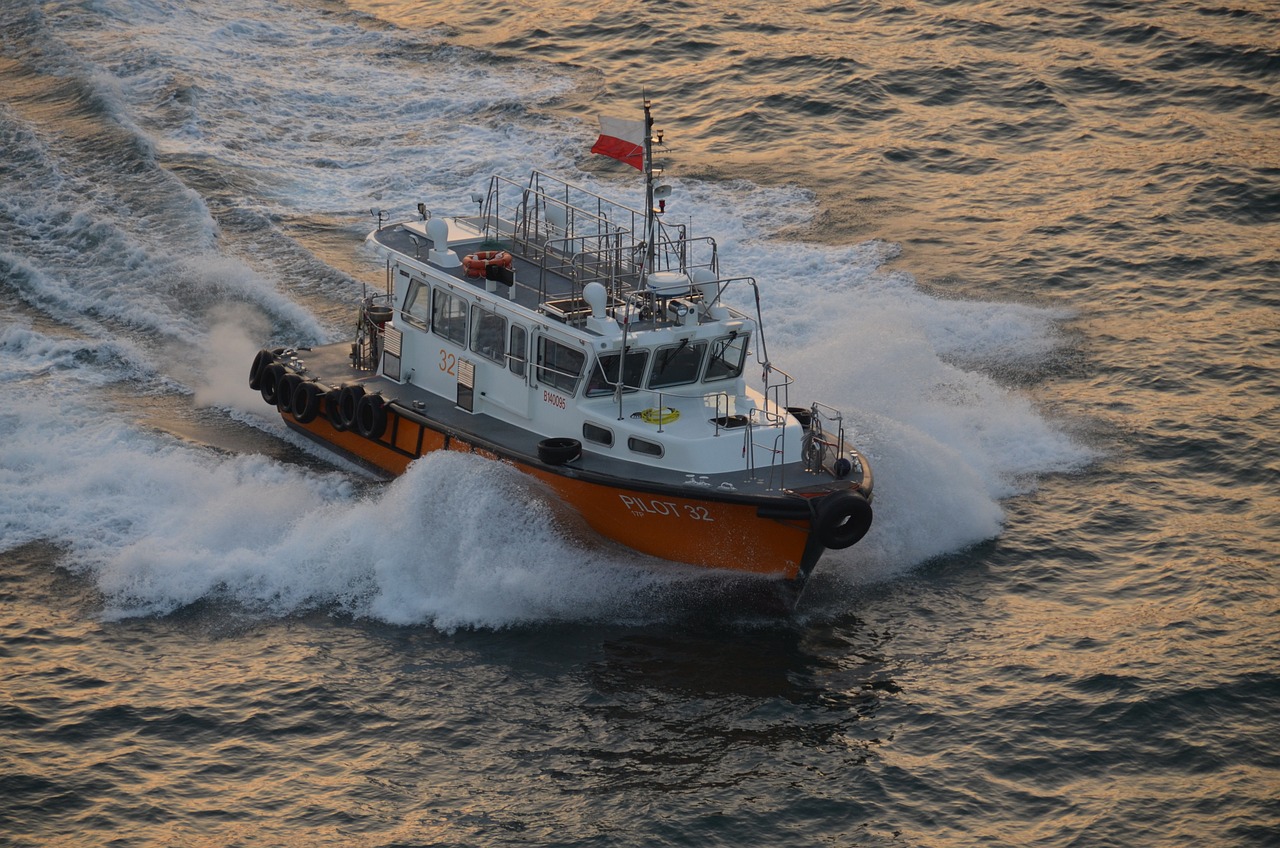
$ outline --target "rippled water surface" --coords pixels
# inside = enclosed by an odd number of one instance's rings
[[[13,845],[825,845],[1262,846],[1280,843],[1280,410],[1280,9],[1263,2],[882,3],[632,2],[541,6],[500,2],[0,1],[0,836]],[[533,166],[638,202],[634,176],[588,153],[598,113],[631,116],[647,93],[666,137],[672,212],[717,240],[728,270],[762,280],[771,356],[809,392],[845,409],[877,472],[876,526],[859,546],[825,558],[796,615],[780,621],[726,611],[721,579],[641,559],[593,539],[508,470],[469,456],[428,457],[392,484],[376,484],[300,445],[242,383],[258,346],[342,339],[362,283],[379,284],[380,266],[358,249],[373,209],[461,211],[492,172],[519,179]]]

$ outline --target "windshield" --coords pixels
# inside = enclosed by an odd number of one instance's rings
[[[708,344],[704,341],[692,342],[686,339],[675,345],[661,348],[656,352],[653,371],[649,379],[648,388],[653,389],[687,384],[698,380],[701,363]]]
[[[742,373],[748,348],[749,334],[735,332],[726,337],[715,340],[712,346],[704,381],[709,382],[738,377]]]
[[[593,397],[613,394],[615,386],[618,382],[618,374],[620,362],[623,358],[619,353],[602,354],[596,361],[586,392],[587,396]],[[634,351],[628,350],[625,357],[624,374],[624,391],[635,391],[640,387],[644,372],[647,365],[649,354],[647,350]]]

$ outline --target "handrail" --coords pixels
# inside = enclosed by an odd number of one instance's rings
[[[656,397],[656,408],[663,409],[666,405],[665,400],[671,398],[704,402],[709,398],[714,398],[715,424],[715,435],[719,436],[719,430],[728,428],[718,422],[720,418],[727,417],[730,406],[730,397],[728,391],[690,393],[672,392],[661,389],[653,389],[624,385],[619,381],[612,381],[605,379],[604,384],[613,387],[613,396],[617,398],[621,389],[621,394],[635,394],[648,393]],[[658,432],[664,432],[660,421]]]
[[[837,456],[844,450],[845,440],[845,429],[843,423],[843,412],[835,408],[819,402],[813,402],[810,408],[813,415],[811,429],[820,446],[816,465],[821,466],[825,463],[825,453],[827,445],[834,445]],[[836,425],[835,442],[830,442],[821,438],[827,432],[823,424],[824,420],[834,420]]]
[[[789,413],[784,405],[769,403],[766,397],[766,407],[753,407],[742,426],[744,436],[744,469],[752,480],[756,479],[755,447],[769,452],[769,482],[772,486],[774,473],[778,475],[777,486],[784,486],[787,457],[786,425]],[[621,397],[625,394],[638,395],[646,392],[653,400],[654,407],[659,410],[667,408],[668,401],[678,399],[699,401],[705,404],[710,400],[714,410],[714,436],[720,436],[722,430],[731,429],[721,420],[727,420],[731,406],[731,397],[728,391],[689,393],[622,385],[621,381],[606,380],[604,384],[613,387],[613,396],[619,403],[619,420],[622,420]],[[757,429],[776,430],[772,446],[756,443]],[[775,390],[789,386],[793,378],[779,369],[771,369],[786,377],[785,381],[774,385]],[[659,415],[657,433],[665,433],[665,424]],[[842,413],[829,407],[823,407],[832,412],[839,421]]]
[[[563,370],[543,362],[538,352],[526,363],[533,368],[532,378],[529,384],[536,384],[541,385],[545,383],[570,396],[575,395],[585,371],[581,369],[576,373]],[[552,374],[571,379],[573,383],[572,387],[567,389],[555,386],[553,382],[545,379],[542,372],[548,372]],[[537,351],[535,340],[533,350]],[[584,357],[583,366],[587,361]]]
[[[658,238],[651,253],[640,235],[645,215],[638,210],[535,170],[526,185],[501,176],[493,176],[477,221],[485,238],[509,238],[522,255],[539,266],[543,278],[548,270],[573,279],[576,267],[596,266],[594,272],[577,278],[577,284],[608,279],[612,288],[619,277],[639,289],[643,271],[676,270],[689,274],[703,267],[718,275],[718,246],[711,237],[691,238],[684,224],[669,226],[660,223]],[[518,193],[518,200],[503,202],[504,189]],[[642,254],[654,256],[654,268],[645,268]],[[540,282],[539,291],[545,293],[545,282]]]
[[[789,388],[795,381],[791,375],[765,361],[762,379],[765,385],[765,391],[766,401],[772,400],[774,407],[783,410],[782,414],[785,419],[785,411],[789,406]],[[771,375],[775,373],[781,375],[782,380],[778,382],[771,382]]]
[[[603,282],[613,297],[620,297],[624,291],[638,286],[640,269],[633,259],[633,251],[619,241],[621,233],[615,232],[584,236],[578,235],[545,241],[547,249],[540,271],[540,291],[545,299],[545,276],[548,272],[558,274],[573,282],[575,296],[580,294],[582,287],[591,282]],[[549,260],[553,254],[565,257],[562,262],[553,265]],[[615,245],[606,244],[590,247],[588,242],[620,242]],[[582,249],[570,252],[575,246]]]

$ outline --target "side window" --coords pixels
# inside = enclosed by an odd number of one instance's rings
[[[661,388],[688,384],[697,380],[707,343],[703,341],[691,342],[686,339],[678,344],[657,349],[655,354],[653,370],[649,378],[648,389]]]
[[[704,378],[705,382],[736,378],[742,373],[748,348],[749,334],[733,334],[716,340],[712,343],[710,356]]]
[[[585,353],[542,336],[537,337],[537,382],[549,385],[571,395],[575,392],[586,358]]]
[[[517,376],[524,377],[526,372],[527,352],[527,332],[523,326],[512,324],[510,331],[510,340],[509,351],[507,355],[509,369]]]
[[[583,427],[583,435],[586,440],[606,446],[612,446],[613,442],[613,431],[607,428],[590,422],[584,422]]]
[[[505,360],[506,321],[504,317],[475,304],[472,308],[471,349],[485,358],[502,364]]]
[[[614,388],[618,381],[619,362],[622,357],[617,353],[602,354],[594,364],[586,391],[588,397],[608,396],[613,394]],[[640,387],[650,351],[640,350],[628,351],[622,366],[624,373],[624,392],[632,392]]]
[[[441,288],[436,288],[432,294],[431,329],[437,334],[465,348],[466,342],[467,312],[465,300]]]
[[[425,283],[412,278],[409,287],[401,313],[412,323],[424,328],[428,325],[430,319],[429,300],[428,294],[429,288]]]

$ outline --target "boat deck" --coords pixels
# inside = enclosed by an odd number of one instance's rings
[[[478,251],[501,250],[512,255],[511,285],[488,280],[484,277],[470,277],[462,265],[450,267],[433,262],[429,259],[433,246],[431,240],[417,231],[416,221],[405,224],[388,225],[374,234],[374,239],[386,249],[430,265],[435,270],[476,288],[498,296],[504,296],[522,306],[561,321],[573,321],[584,307],[577,299],[581,293],[581,284],[557,269],[558,265],[568,271],[571,258],[554,256],[546,252],[523,252],[511,239],[487,239],[478,234],[462,243],[454,241],[452,249],[459,259]]]
[[[628,300],[635,308],[630,319],[633,331],[656,329],[675,325],[675,319],[663,308],[652,308],[670,301],[685,302],[689,308],[703,297],[693,287],[675,294],[667,293],[652,301],[652,292],[642,291],[634,269],[616,267],[601,259],[601,254],[566,255],[555,247],[565,240],[550,238],[539,240],[507,236],[495,239],[469,228],[472,219],[449,219],[451,248],[458,260],[480,251],[504,251],[512,255],[511,285],[479,277],[468,276],[463,265],[452,266],[432,261],[433,242],[425,235],[425,222],[417,221],[389,224],[371,235],[381,248],[429,265],[433,270],[498,298],[505,298],[534,312],[590,332],[584,325],[590,310],[581,297],[584,283],[602,282],[612,297],[609,308],[621,307]],[[699,322],[709,319],[699,314]]]

